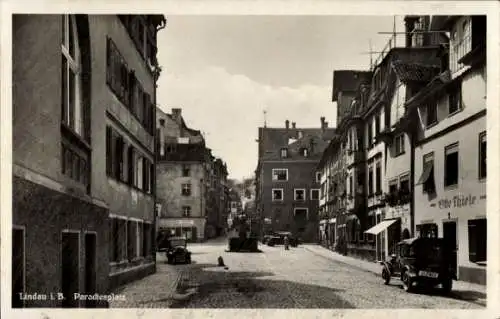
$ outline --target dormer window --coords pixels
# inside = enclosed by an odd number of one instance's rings
[[[286,148],[282,148],[281,151],[281,158],[287,158],[288,156],[288,149]]]
[[[302,148],[300,151],[301,155],[305,157],[308,157],[309,153],[308,155],[308,149],[306,148]]]

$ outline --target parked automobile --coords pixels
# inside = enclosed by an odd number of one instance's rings
[[[452,247],[446,246],[443,238],[412,238],[401,241],[396,245],[390,260],[383,262],[382,277],[385,284],[389,284],[391,278],[397,278],[401,280],[405,291],[410,292],[417,286],[421,286],[427,288],[434,287],[441,285],[445,293],[449,293],[452,290],[453,280],[457,278],[452,266]]]
[[[266,244],[272,236],[273,235],[264,235],[262,241],[263,244]]]
[[[159,252],[164,252],[168,249],[169,245],[169,239],[170,237],[168,233],[164,231],[158,233],[156,240],[157,245],[156,245],[158,253]]]
[[[186,238],[182,237],[170,237],[168,240],[168,247],[166,251],[167,262],[170,264],[175,264],[180,263],[191,264],[191,252],[187,248],[187,242]]]
[[[287,235],[288,237],[290,246],[294,247],[298,247],[299,240],[297,237],[293,236],[291,232],[284,231],[280,231],[275,233],[269,237],[269,238],[266,242],[268,246],[283,245],[284,245],[284,239]]]

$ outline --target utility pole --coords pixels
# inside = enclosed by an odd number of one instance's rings
[[[267,126],[267,110],[264,109],[263,111],[264,119],[264,128],[268,127]]]

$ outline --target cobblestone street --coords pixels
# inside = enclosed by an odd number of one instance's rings
[[[316,245],[303,245],[285,252],[282,246],[272,247],[260,245],[261,253],[226,253],[226,242],[221,241],[203,244],[193,244],[188,247],[193,253],[193,263],[189,265],[181,265],[173,266],[165,264],[163,256],[159,256],[158,273],[124,287],[118,293],[126,294],[127,302],[114,302],[111,307],[214,308],[422,308],[440,309],[444,308],[467,309],[480,308],[485,305],[485,293],[481,286],[472,286],[457,281],[451,297],[441,296],[438,288],[434,293],[417,293],[409,294],[403,291],[399,282],[395,280],[388,286],[384,285],[379,275],[368,269],[362,263],[354,264],[352,259],[341,256],[335,258],[336,254]],[[228,269],[217,266],[217,256],[222,256]],[[177,285],[177,292],[172,288]]]

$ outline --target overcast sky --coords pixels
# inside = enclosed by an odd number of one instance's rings
[[[336,125],[336,106],[331,100],[333,70],[348,69],[364,70],[369,68],[370,56],[362,53],[369,51],[370,38],[373,50],[380,51],[390,37],[377,32],[391,32],[393,28],[393,17],[373,16],[178,16],[167,15],[167,27],[158,34],[158,57],[163,69],[158,86],[158,103],[163,110],[169,113],[172,108],[181,108],[183,116],[188,126],[204,132],[208,147],[212,148],[214,155],[227,162],[230,178],[240,178],[252,176],[257,164],[257,142],[258,127],[263,126],[264,120],[263,110],[267,110],[267,127],[284,127],[286,119],[297,123],[297,127],[320,127],[320,116],[325,116],[331,127]],[[399,32],[404,29],[402,17],[396,17],[396,27]]]

